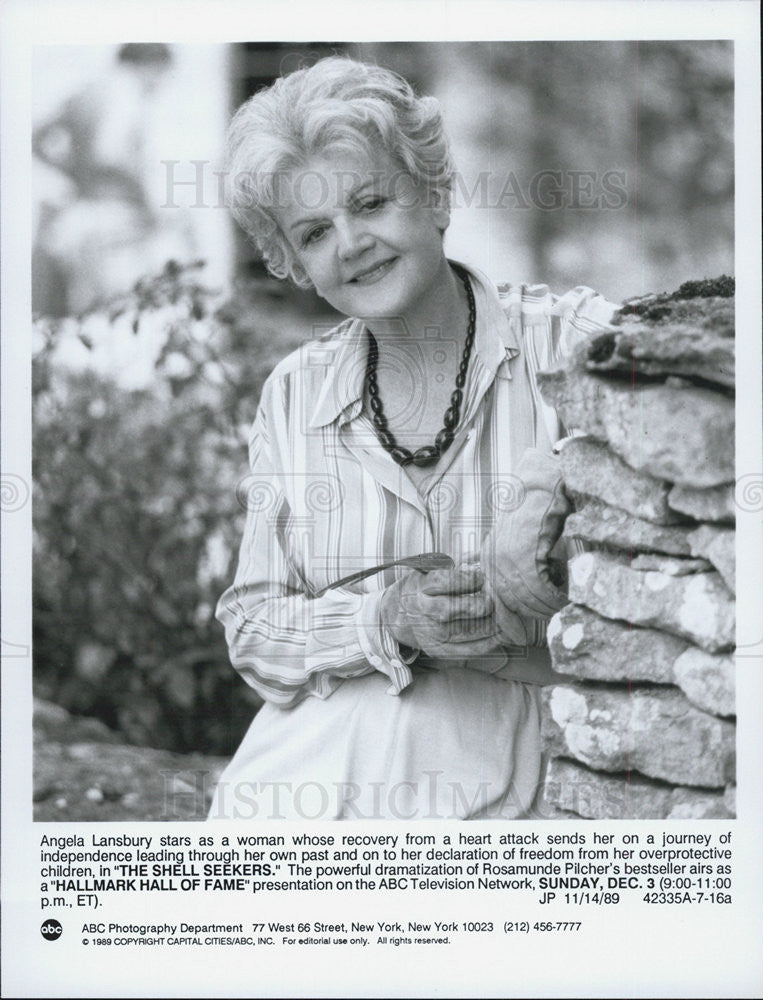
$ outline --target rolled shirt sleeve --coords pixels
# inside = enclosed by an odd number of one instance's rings
[[[403,652],[379,619],[380,591],[361,592],[339,587],[313,600],[308,583],[301,578],[287,552],[293,533],[287,529],[291,511],[282,475],[273,458],[271,435],[271,393],[266,385],[248,448],[250,473],[239,496],[246,502],[247,514],[235,580],[219,599],[215,615],[224,628],[232,665],[263,698],[286,709],[309,695],[326,698],[346,679],[379,671],[391,678],[390,693],[399,693],[412,679],[408,665],[417,655]]]

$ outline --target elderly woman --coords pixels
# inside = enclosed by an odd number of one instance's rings
[[[261,250],[272,274],[311,287],[347,319],[325,336],[315,336],[276,367],[264,387],[250,441],[247,521],[236,578],[217,606],[234,666],[265,701],[217,787],[211,818],[517,818],[528,815],[541,779],[538,686],[550,677],[544,624],[565,599],[552,579],[551,551],[568,509],[550,452],[563,431],[537,392],[534,373],[611,315],[612,306],[584,287],[558,299],[544,286],[494,286],[484,275],[445,256],[443,241],[449,222],[453,169],[436,99],[416,96],[405,80],[385,69],[334,56],[280,79],[242,105],[231,124],[229,165],[234,213]]]

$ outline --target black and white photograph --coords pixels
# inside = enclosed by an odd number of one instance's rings
[[[404,968],[418,955],[445,972],[455,948],[517,947],[522,932],[540,957],[545,929],[568,960],[585,915],[625,934],[623,901],[659,961],[648,974],[555,985],[550,995],[722,996],[713,973],[702,987],[697,965],[662,974],[666,929],[694,907],[683,955],[700,955],[723,911],[748,924],[730,954],[762,923],[750,873],[759,865],[759,630],[761,486],[759,261],[757,97],[744,31],[752,4],[618,3],[596,24],[605,4],[539,4],[520,29],[526,3],[493,4],[500,31],[487,31],[488,13],[421,28],[431,7],[419,3],[408,26],[371,4],[376,32],[335,14],[288,27],[285,8],[247,24],[242,5],[221,3],[219,20],[188,6],[190,29],[151,28],[142,5],[132,31],[117,3],[111,30],[30,32],[12,58],[28,76],[4,106],[3,335],[3,817],[5,884],[17,831],[30,843],[36,948],[66,933],[73,978],[38,995],[121,995],[177,954],[234,956],[244,969],[244,943],[268,971],[254,988],[195,977],[189,995],[309,995],[301,972],[278,979],[275,966],[319,957],[313,995],[346,996],[329,967],[350,953],[354,991],[363,966],[405,957],[400,969],[356,995],[403,995]],[[121,961],[151,955],[146,969],[97,988],[80,963],[119,945]],[[364,924],[355,889],[370,894],[366,912],[398,917],[414,894],[421,919],[442,918],[441,938],[407,938],[430,923]],[[499,996],[501,979],[474,971],[453,979],[454,996]],[[411,995],[444,995],[444,979],[417,969]],[[541,996],[552,970],[534,969],[514,995]],[[738,995],[752,996],[757,959],[736,977]],[[97,848],[132,848],[120,864]]]
[[[735,811],[733,45],[725,40],[630,42],[244,44],[196,49],[154,43],[36,53],[35,82],[48,98],[34,127],[33,369],[34,671],[38,744],[34,794],[38,819],[156,819],[195,818],[394,819],[733,817]],[[182,103],[181,79],[193,70],[207,101]],[[68,92],[54,68],[58,62],[85,78]]]

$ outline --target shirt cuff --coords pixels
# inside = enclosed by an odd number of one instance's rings
[[[412,682],[412,672],[410,666],[419,654],[418,650],[402,647],[394,637],[390,629],[381,622],[380,607],[384,591],[380,590],[363,595],[358,622],[358,637],[364,655],[368,661],[376,670],[390,678],[392,683],[387,690],[388,694],[397,695]]]

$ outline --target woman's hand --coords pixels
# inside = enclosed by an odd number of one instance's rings
[[[514,510],[501,516],[483,543],[480,561],[486,580],[485,588],[495,600],[496,606],[522,616],[538,619],[547,619],[567,603],[567,595],[560,584],[564,574],[556,580],[551,552],[561,535],[566,517],[573,508],[564,491],[558,459],[535,449],[527,449],[517,468],[517,475],[523,483],[525,494],[522,504]]]
[[[428,573],[411,572],[386,589],[381,601],[381,617],[399,643],[421,651],[433,658],[464,659],[496,652],[504,641],[500,635],[501,629],[495,616],[493,600],[484,588],[484,576],[477,565],[448,570],[435,570]]]

